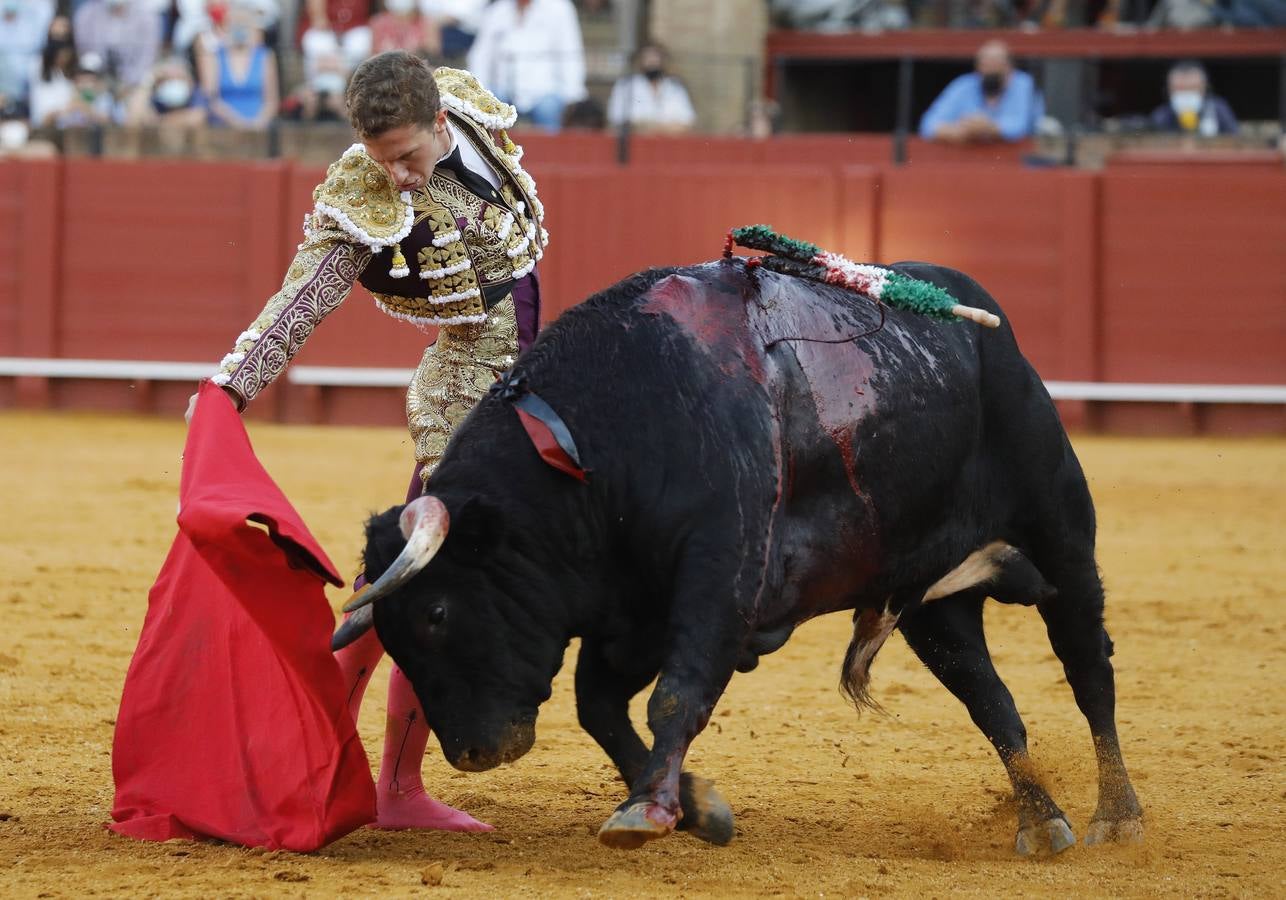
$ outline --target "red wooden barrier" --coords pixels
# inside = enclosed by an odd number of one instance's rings
[[[1069,371],[1062,356],[1059,326],[1063,303],[1082,303],[1086,298],[1063,296],[1065,274],[1063,197],[1069,177],[1074,185],[1086,183],[1083,175],[1064,176],[1048,170],[1030,171],[971,167],[964,176],[959,166],[920,166],[884,172],[881,223],[881,254],[889,261],[912,259],[931,261],[961,269],[981,283],[1004,307],[1030,361],[1048,378],[1078,378],[1082,373]]]
[[[843,166],[835,161],[849,140],[824,138],[744,144],[749,163],[553,165],[529,156],[549,213],[552,245],[540,268],[546,319],[639,268],[714,259],[730,226],[761,222],[863,260],[925,259],[958,267],[978,279],[1006,308],[1025,352],[1046,379],[1286,384],[1286,172],[1261,170],[1132,168],[1098,174],[979,165]],[[211,369],[280,283],[322,169],[287,165],[75,161],[0,163],[0,355],[208,361]],[[378,313],[359,288],[300,352],[300,364],[413,367],[431,337]],[[0,377],[0,404],[180,409],[190,385]],[[1071,422],[1113,428],[1286,428],[1282,407],[1205,408],[1063,404]],[[401,421],[401,394],[394,390],[327,390],[279,384],[254,406],[255,415],[325,421]],[[711,147],[688,143],[693,159]],[[782,153],[801,164],[767,162]]]
[[[1110,381],[1152,380],[1161,372],[1170,381],[1224,383],[1285,383],[1286,377],[1286,176],[1193,171],[1180,178],[1108,172],[1103,175],[1102,377]]]

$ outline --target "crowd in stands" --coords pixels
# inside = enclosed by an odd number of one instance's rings
[[[1241,28],[1286,27],[1286,0],[768,0],[775,19],[782,27],[830,30],[892,30],[919,27],[960,28],[1019,28],[1026,29],[1080,27],[1123,28],[1167,28],[1190,29],[1226,26]]]
[[[0,0],[0,149],[54,147],[39,140],[62,129],[100,125],[149,126],[163,130],[224,129],[263,131],[279,121],[344,122],[344,90],[353,67],[372,54],[396,48],[421,53],[432,62],[466,66],[535,128],[628,126],[639,132],[679,133],[697,126],[697,114],[683,82],[672,73],[667,49],[653,42],[641,47],[602,103],[589,96],[578,9],[603,10],[607,0]],[[1185,27],[1231,21],[1286,25],[1286,0],[789,0],[766,0],[786,25],[898,28],[915,23],[1003,24],[1099,22],[1148,5],[1149,22]],[[1042,117],[1041,97],[1029,75],[1015,69],[1003,45],[991,42],[980,51],[974,71],[955,80],[922,117],[921,136],[951,142],[1010,140],[1031,135]],[[1237,122],[1227,104],[1209,92],[1205,73],[1197,63],[1182,63],[1169,74],[1169,102],[1150,116],[1154,128],[1208,134],[1235,132]],[[756,103],[748,133],[771,132],[771,106]],[[1188,6],[1202,7],[1205,19]]]

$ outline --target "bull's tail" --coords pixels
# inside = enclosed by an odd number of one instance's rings
[[[890,611],[887,604],[883,610],[864,609],[854,615],[854,636],[847,650],[841,674],[840,690],[854,705],[860,713],[864,708],[879,711],[883,709],[869,694],[870,668],[876,655],[896,626],[899,615]]]

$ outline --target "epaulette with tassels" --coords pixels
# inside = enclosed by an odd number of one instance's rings
[[[949,321],[964,318],[988,327],[999,327],[1001,320],[990,312],[961,304],[946,291],[936,285],[878,266],[857,263],[839,254],[826,251],[816,245],[779,234],[765,224],[730,229],[725,243],[724,256],[730,259],[734,244],[766,252],[768,256],[751,258],[747,265],[760,265],[770,270],[843,287],[891,307]]]

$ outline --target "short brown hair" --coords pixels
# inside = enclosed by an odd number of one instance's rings
[[[393,50],[376,55],[361,63],[351,77],[346,92],[346,101],[352,126],[361,137],[376,137],[392,129],[410,125],[429,128],[438,114],[441,104],[439,91],[430,65],[418,56],[402,50]]]

